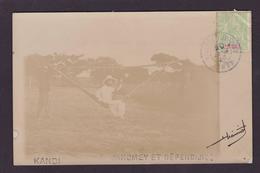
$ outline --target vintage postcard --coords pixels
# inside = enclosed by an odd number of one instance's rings
[[[55,13],[13,13],[13,127],[14,165],[59,165],[138,164],[239,163],[252,163],[252,86],[251,11],[187,12],[131,12]]]

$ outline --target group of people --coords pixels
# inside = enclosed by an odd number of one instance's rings
[[[109,75],[103,80],[103,84],[102,87],[97,90],[96,95],[99,100],[100,101],[106,103],[108,106],[113,115],[117,117],[124,118],[125,113],[126,111],[125,106],[125,102],[121,99],[114,99],[114,95],[115,95],[117,91],[119,91],[122,85],[120,81],[121,80],[119,80],[115,78],[110,75]]]

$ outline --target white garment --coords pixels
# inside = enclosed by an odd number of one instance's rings
[[[96,95],[99,100],[103,102],[108,104],[111,111],[113,115],[119,117],[123,118],[125,113],[125,103],[123,101],[119,100],[113,100],[113,92],[116,90],[114,89],[116,88],[105,85],[104,86],[97,90],[97,91]]]
[[[109,103],[109,107],[113,115],[121,118],[124,118],[125,112],[125,103],[123,101],[119,100],[113,100]]]
[[[104,86],[97,90],[97,91],[96,95],[99,100],[103,102],[108,103],[112,101],[113,93],[115,90],[115,88],[113,87],[109,87],[111,86],[104,85]]]

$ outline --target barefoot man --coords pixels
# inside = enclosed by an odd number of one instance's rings
[[[123,119],[125,114],[125,103],[121,100],[117,99],[113,99],[114,94],[121,88],[121,83],[115,78],[109,75],[104,79],[103,84],[103,86],[99,89],[97,91],[96,95],[99,100],[109,105],[109,108],[114,116],[119,117]]]

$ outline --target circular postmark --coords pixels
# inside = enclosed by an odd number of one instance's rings
[[[202,45],[201,50],[201,56],[204,63],[209,69],[214,71],[217,72],[226,72],[232,70],[239,63],[241,54],[241,48],[239,43],[237,39],[233,36],[229,34],[221,32],[218,32],[213,35],[211,35],[205,39]]]

